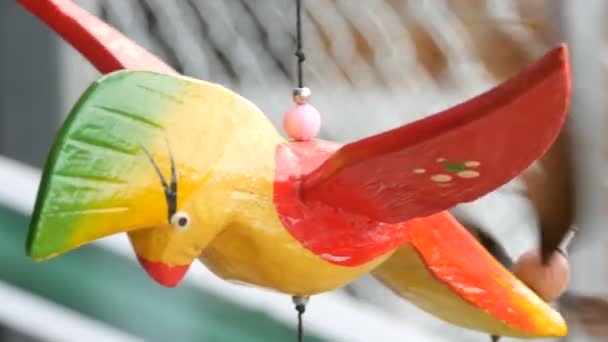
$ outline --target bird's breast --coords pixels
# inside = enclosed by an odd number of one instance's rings
[[[240,168],[228,168],[235,171],[224,176],[230,186],[225,195],[230,206],[231,217],[228,226],[210,242],[201,255],[200,259],[211,271],[225,280],[267,288],[293,295],[310,295],[342,287],[373,269],[387,257],[380,256],[373,258],[355,258],[357,264],[349,264],[351,255],[346,254],[347,258],[338,250],[326,249],[326,253],[317,254],[309,245],[331,246],[349,245],[347,231],[340,229],[349,217],[334,213],[330,216],[318,209],[310,211],[303,207],[296,208],[303,216],[286,216],[277,208],[277,202],[288,206],[289,202],[282,201],[285,197],[281,197],[286,189],[297,190],[293,185],[296,169],[291,169],[292,175],[287,183],[276,180],[277,168],[280,175],[285,169],[285,164],[279,164],[290,160],[277,159],[277,153],[281,153],[282,141],[271,146],[272,140],[264,148],[245,154],[255,156],[246,161],[249,176],[244,177],[242,172],[235,172]],[[325,225],[308,235],[306,240],[298,240],[291,230],[294,224],[300,229],[305,229],[316,222]],[[315,150],[317,154],[305,153],[310,157],[317,157],[320,163],[324,158],[321,147]],[[242,156],[224,165],[237,165],[245,161]],[[237,146],[239,151],[248,151],[252,144]],[[334,149],[328,143],[324,147],[328,152]],[[239,174],[238,179],[229,178]],[[318,217],[324,218],[319,222]]]
[[[276,148],[276,166],[274,186],[274,203],[279,219],[290,235],[304,247],[327,262],[342,266],[353,267],[370,262],[392,251],[406,241],[408,237],[405,223],[389,224],[373,220],[368,217],[339,209],[320,202],[304,202],[300,196],[299,189],[303,176],[308,174],[328,158],[340,145],[330,142],[318,141],[283,143]],[[345,189],[336,188],[336,193]]]

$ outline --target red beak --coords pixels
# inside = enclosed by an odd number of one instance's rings
[[[174,287],[178,285],[185,275],[189,269],[190,265],[178,265],[174,266],[159,262],[155,262],[147,260],[138,256],[137,258],[142,266],[146,271],[150,277],[157,281],[160,284],[166,287]]]

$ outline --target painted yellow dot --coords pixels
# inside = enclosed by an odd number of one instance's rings
[[[444,174],[436,174],[431,177],[431,180],[438,183],[443,183],[448,182],[452,180],[452,176]]]
[[[458,176],[462,178],[475,178],[480,176],[480,173],[476,171],[470,170],[465,170],[467,171],[462,171],[457,173]]]
[[[419,174],[423,174],[427,171],[423,168],[417,168],[413,170],[414,173]]]
[[[467,167],[474,167],[472,168],[480,166],[481,163],[478,161],[467,161],[463,164]]]
[[[439,163],[443,163],[441,162],[447,161],[447,158],[438,158],[435,160]]]

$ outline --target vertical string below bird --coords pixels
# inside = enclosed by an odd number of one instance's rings
[[[306,309],[306,304],[308,303],[309,297],[295,296],[292,299],[298,314],[298,342],[303,342],[304,333],[303,332],[303,321],[302,317]]]

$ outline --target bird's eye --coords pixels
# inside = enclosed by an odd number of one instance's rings
[[[171,218],[171,224],[178,230],[186,230],[188,227],[190,223],[190,218],[188,214],[184,212],[176,212]]]

